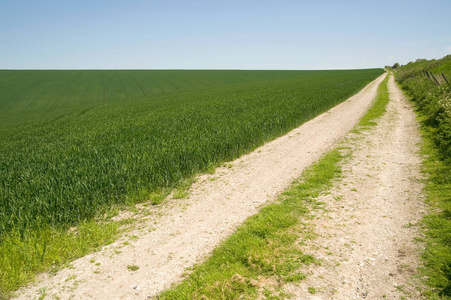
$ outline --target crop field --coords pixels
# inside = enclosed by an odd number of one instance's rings
[[[44,117],[54,117],[73,112],[81,113],[96,106],[127,102],[148,101],[160,96],[176,93],[231,87],[236,88],[243,85],[254,83],[271,82],[295,79],[302,80],[315,72],[283,71],[260,72],[256,71],[210,71],[132,70],[123,70],[119,71],[109,70],[76,70],[72,71],[64,70],[42,71],[0,71],[0,125],[11,123],[15,124],[31,119],[40,119]]]
[[[181,181],[220,163],[233,159],[292,129],[350,97],[382,73],[382,69],[338,71],[105,71],[0,71],[0,238],[13,230],[26,234],[27,230],[47,226],[66,228],[92,218],[114,204],[134,203],[148,199],[151,194],[174,186]]]

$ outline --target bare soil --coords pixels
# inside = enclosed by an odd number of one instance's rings
[[[155,295],[181,279],[186,269],[203,260],[248,217],[258,212],[261,206],[275,199],[304,169],[337,144],[355,125],[367,110],[376,94],[377,87],[385,75],[382,75],[357,94],[341,104],[283,136],[232,162],[226,167],[218,168],[214,174],[201,175],[191,188],[189,196],[184,199],[170,199],[160,208],[149,208],[151,214],[141,219],[138,228],[97,252],[72,262],[70,268],[61,269],[55,276],[45,274],[33,284],[17,292],[18,299],[34,299],[45,293],[48,298],[69,299],[144,299]],[[399,289],[392,291],[395,286],[404,285],[404,278],[414,270],[412,237],[416,234],[412,224],[416,223],[423,209],[417,198],[420,191],[417,148],[419,142],[415,119],[410,108],[398,93],[389,106],[389,111],[374,131],[368,131],[367,136],[354,144],[358,149],[335,193],[343,196],[339,202],[329,196],[329,212],[325,212],[314,221],[319,238],[306,245],[306,251],[334,263],[311,267],[311,276],[299,286],[286,286],[298,299],[328,299],[347,299],[399,294]],[[314,295],[305,291],[311,286],[321,291]],[[139,269],[132,271],[127,267],[136,265]],[[322,255],[326,246],[331,253]],[[389,85],[394,90],[394,82]]]
[[[423,199],[420,166],[419,145],[421,141],[415,116],[411,107],[394,81],[393,76],[389,82],[390,101],[385,115],[378,121],[378,125],[370,130],[359,134],[349,134],[343,145],[351,148],[352,156],[343,166],[342,179],[335,185],[330,194],[321,197],[320,201],[324,202],[322,212],[315,211],[316,215],[310,225],[319,238],[308,241],[303,250],[321,260],[322,265],[312,265],[307,271],[307,278],[298,285],[290,285],[285,289],[299,299],[421,299],[421,286],[415,278],[421,245],[414,242],[414,238],[420,235],[417,224],[426,210]]]

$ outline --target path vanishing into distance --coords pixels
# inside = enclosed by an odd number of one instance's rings
[[[389,83],[390,102],[387,106],[387,112],[377,121],[377,126],[357,134],[348,134],[342,146],[351,148],[351,157],[342,165],[343,171],[341,180],[337,182],[329,193],[318,200],[325,203],[322,210],[312,212],[315,216],[309,225],[317,235],[316,239],[308,241],[302,250],[321,260],[321,265],[312,265],[302,271],[308,276],[297,285],[287,286],[286,290],[294,295],[295,299],[421,299],[421,283],[416,279],[419,253],[421,246],[414,242],[414,238],[420,236],[417,223],[427,211],[422,194],[420,144],[419,126],[412,108],[391,76]],[[313,286],[317,292],[313,295],[307,290]]]
[[[69,299],[145,299],[156,295],[181,278],[186,269],[205,259],[212,250],[250,216],[258,212],[261,206],[276,199],[305,169],[344,138],[365,113],[375,97],[379,83],[383,80],[385,73],[351,98],[287,134],[220,168],[213,174],[201,175],[190,189],[188,198],[182,199],[168,199],[163,205],[152,207],[143,206],[136,216],[139,220],[136,228],[98,252],[86,256],[71,263],[71,267],[60,270],[56,275],[43,275],[33,284],[17,292],[18,299],[34,299],[45,293],[48,298]],[[331,218],[318,217],[316,227],[321,237],[305,247],[316,257],[324,254],[313,249],[334,246],[330,260],[346,259],[341,262],[342,269],[335,264],[312,267],[306,281],[311,286],[318,286],[319,294],[305,293],[306,284],[285,287],[300,299],[354,299],[396,294],[388,292],[403,284],[409,270],[399,267],[414,258],[411,243],[415,231],[405,224],[414,224],[421,215],[418,202],[410,201],[422,189],[416,178],[420,161],[417,155],[419,138],[407,138],[418,134],[413,112],[391,78],[390,90],[394,100],[390,102],[387,112],[371,134],[372,130],[354,147],[361,146],[354,158],[359,157],[362,161],[348,161],[340,185],[348,181],[356,184],[350,196],[334,187],[334,192],[344,194],[340,202],[330,200],[333,209],[329,212]],[[132,272],[126,268],[131,265],[139,266],[138,270]],[[419,213],[412,215],[408,212],[413,209]],[[386,287],[389,291],[381,293]]]

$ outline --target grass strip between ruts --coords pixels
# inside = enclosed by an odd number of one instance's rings
[[[286,296],[281,288],[283,284],[302,280],[306,275],[302,273],[301,266],[313,263],[321,263],[312,256],[304,253],[300,250],[300,246],[306,238],[311,237],[312,233],[306,230],[303,224],[308,217],[308,212],[319,205],[317,197],[328,190],[341,173],[341,167],[340,163],[345,156],[337,148],[329,152],[304,172],[301,177],[286,191],[281,195],[277,201],[264,207],[258,214],[251,217],[229,238],[214,250],[210,258],[205,262],[194,267],[192,272],[179,284],[160,294],[156,299],[254,299],[259,296],[263,296],[267,299],[281,299]],[[374,120],[380,117],[384,112],[389,99],[387,84],[389,76],[385,77],[378,89],[377,97],[368,111],[356,127],[363,130],[376,124]]]
[[[378,88],[377,93],[376,99],[365,115],[361,119],[358,124],[358,127],[365,127],[377,125],[374,121],[383,115],[386,111],[386,106],[389,102],[388,81],[391,74],[387,74],[383,81],[381,83]]]

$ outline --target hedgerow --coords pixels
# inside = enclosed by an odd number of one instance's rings
[[[424,219],[426,238],[426,249],[423,255],[425,266],[424,270],[430,289],[425,293],[432,299],[451,299],[451,293],[451,153],[451,87],[445,80],[451,78],[451,56],[449,55],[442,59],[429,61],[423,60],[403,66],[396,71],[397,80],[415,104],[420,117],[423,133],[426,140],[424,147],[425,157],[425,171],[428,175],[425,191],[431,208],[430,212]],[[427,76],[425,72],[434,75],[435,79]]]

